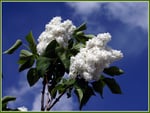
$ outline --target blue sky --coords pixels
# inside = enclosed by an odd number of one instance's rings
[[[115,49],[121,50],[124,54],[124,58],[122,60],[118,61],[113,64],[123,69],[126,73],[121,76],[115,78],[122,88],[123,94],[121,95],[115,95],[111,93],[109,89],[105,86],[104,93],[104,99],[101,99],[98,95],[91,98],[87,104],[83,108],[83,110],[88,111],[90,110],[95,111],[112,111],[116,110],[127,111],[143,111],[148,110],[148,3],[144,2],[106,2],[108,3],[100,2],[78,2],[74,3],[70,2],[64,3],[66,2],[33,3],[31,2],[27,3],[21,2],[23,3],[15,3],[2,2],[2,51],[7,49],[19,38],[24,41],[25,41],[24,37],[32,30],[34,36],[37,40],[38,37],[45,28],[45,24],[46,24],[55,16],[61,16],[63,20],[70,19],[77,27],[84,22],[88,23],[87,24],[87,33],[96,34],[105,32],[109,32],[112,36],[112,40],[110,41],[108,45]],[[13,102],[8,105],[11,107],[15,107],[24,106],[31,110],[40,110],[40,103],[41,81],[38,82],[38,85],[31,88],[29,86],[26,79],[26,71],[19,73],[18,70],[18,66],[17,62],[19,54],[19,49],[15,54],[11,55],[3,55],[2,61],[2,69],[4,77],[2,80],[2,96],[9,95],[16,96],[17,98],[16,102]],[[78,110],[78,104],[75,96],[67,100],[65,95],[60,102],[52,109],[55,110]]]

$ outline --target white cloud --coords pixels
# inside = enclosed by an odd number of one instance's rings
[[[66,95],[65,95],[63,96],[62,97],[57,104],[53,107],[52,111],[72,111],[75,107],[76,109],[76,105],[77,105],[73,99],[73,97],[69,98],[68,99]]]
[[[42,82],[40,79],[38,82],[35,86],[31,87],[29,85],[27,82],[26,77],[26,72],[24,72],[20,74],[18,85],[12,86],[5,91],[6,96],[7,95],[14,96],[18,99],[15,100],[17,101],[11,102],[7,105],[11,108],[16,108],[20,106],[24,106],[28,108],[29,110],[36,111],[40,111],[41,105],[41,96]],[[74,103],[73,98],[70,98],[68,99],[65,94],[60,100],[53,108],[52,110],[55,111],[61,111],[59,110],[67,111],[71,111],[76,107],[77,109],[76,103]],[[45,101],[46,103],[46,99],[45,97]],[[30,106],[31,108],[28,107]]]
[[[75,14],[79,14],[82,18],[88,20],[90,23],[89,16],[91,20],[91,17],[97,17],[97,21],[98,20],[98,16],[102,14],[107,15],[107,18],[111,19],[115,19],[120,20],[120,21],[129,25],[132,27],[136,27],[138,26],[145,30],[149,29],[148,28],[148,3],[146,2],[109,2],[105,3],[101,2],[77,2],[73,3],[71,2],[66,4],[75,10]],[[103,12],[101,11],[105,11],[105,13]],[[102,10],[103,9],[105,10]]]
[[[148,3],[138,2],[134,3],[136,2],[121,2],[117,3],[113,2],[115,3],[109,3],[105,5],[105,7],[107,11],[107,13],[110,19],[118,19],[123,22],[130,25],[130,26],[134,26],[136,27],[138,26],[146,30],[147,30],[148,26]]]
[[[74,13],[73,11],[72,16],[76,18],[77,16],[77,18],[79,17],[82,22],[86,22],[88,27],[87,31],[90,31],[91,34],[91,32],[94,33],[98,33],[98,31],[103,31],[106,29],[102,26],[97,26],[96,29],[92,29],[98,24],[95,22],[99,20],[99,18],[96,18],[100,15],[101,11],[102,10],[100,10],[103,4],[99,2],[67,2],[66,5],[67,5],[71,8],[74,9]]]
[[[148,24],[148,3],[146,2],[98,2],[78,2],[74,3],[68,3],[68,7],[69,6],[75,10],[75,15],[80,15],[81,21],[86,21],[88,25],[88,32],[91,33],[97,34],[100,32],[110,32],[110,34],[114,34],[112,36],[113,47],[115,47],[119,49],[124,50],[125,54],[130,56],[135,55],[133,56],[138,55],[142,53],[147,47],[148,35],[147,36]],[[111,23],[115,22],[123,26],[112,26],[110,23],[110,26],[106,23],[105,24],[100,21],[101,19],[104,20],[108,21]],[[114,31],[112,28],[112,32],[108,31],[109,27],[115,28],[114,29]],[[131,45],[130,49],[127,45]],[[75,17],[74,14],[73,12],[73,16]],[[140,28],[140,31],[139,29],[135,28]],[[108,26],[103,26],[106,25]]]
[[[41,105],[40,101],[41,97],[41,94],[37,94],[39,95],[35,96],[34,103],[33,101],[32,107],[32,111],[40,111]]]
[[[63,95],[57,103],[56,103],[52,109],[52,111],[71,111],[75,109],[76,107],[77,109],[76,103],[74,102],[72,97],[68,99],[65,94],[64,97]],[[42,101],[38,101],[41,99],[41,94],[40,94],[36,96],[34,101],[32,105],[32,111],[39,111],[41,107],[41,103],[40,102]],[[46,99],[45,100],[46,102]]]
[[[119,49],[124,53],[124,57],[135,57],[142,54],[145,50],[147,47],[148,49],[148,36],[141,34],[143,35],[139,34],[142,33],[139,31],[140,33],[136,33],[139,32],[134,30],[134,31],[131,29],[126,30],[128,31],[118,30],[117,33],[116,31],[112,37],[112,47],[116,47],[114,48]]]
[[[148,42],[148,35],[144,35],[148,32],[148,4],[145,2],[115,2],[113,3],[107,3],[105,6],[106,12],[109,12],[105,15],[111,20],[113,20],[115,19],[120,21],[124,23],[129,27],[127,28],[123,28],[126,26],[121,26],[123,27],[117,30],[119,31],[115,33],[115,36],[116,38],[114,42],[114,45],[116,45],[121,49],[123,49],[126,54],[126,55],[133,56],[133,55],[135,56],[139,55],[148,47],[147,44],[148,46],[147,40]],[[138,29],[133,29],[138,27],[141,28],[145,32],[143,35],[139,34],[143,32],[137,30],[140,30]],[[128,45],[130,46],[127,46]]]
[[[25,71],[18,76],[20,76],[18,81],[19,81],[17,85],[13,86],[13,85],[8,88],[5,92],[6,95],[14,96],[16,97],[16,101],[12,102],[10,102],[8,106],[11,108],[15,108],[19,106],[24,106],[28,107],[25,105],[29,105],[28,103],[32,101],[28,98],[30,98],[34,97],[35,94],[40,92],[41,89],[40,86],[41,83],[39,79],[39,81],[35,86],[31,87],[29,85],[27,82],[26,77],[26,71]]]
[[[68,5],[74,9],[75,11],[75,13],[80,14],[84,16],[89,16],[87,15],[93,14],[94,11],[98,11],[100,8],[101,6],[102,5],[97,2],[68,2],[67,5]]]

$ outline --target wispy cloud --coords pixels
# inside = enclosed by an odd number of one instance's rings
[[[106,3],[102,2],[78,2],[74,3],[70,2],[71,3],[65,3],[69,6],[74,9],[74,13],[81,16],[83,18],[89,20],[88,18],[90,17],[91,20],[91,17],[99,17],[97,16],[104,14],[102,15],[107,15],[107,18],[112,19],[116,19],[129,25],[135,27],[141,27],[143,29],[147,30],[148,26],[148,3],[146,2],[110,2]],[[105,10],[105,14],[104,12]]]
[[[24,73],[21,73],[18,84],[14,86],[10,86],[5,92],[5,94],[11,96],[15,96],[17,98],[16,101],[12,102],[9,103],[9,107],[11,108],[15,108],[20,106],[24,106],[28,108],[28,109],[31,109],[27,107],[30,107],[30,103],[31,105],[33,98],[34,100],[34,94],[35,96],[38,92],[39,94],[41,89],[40,83],[41,85],[41,81],[37,82],[39,83],[34,86],[32,87],[31,88],[27,82],[25,74],[27,72],[22,72]]]
[[[41,94],[37,94],[39,95],[36,95],[34,100],[32,104],[32,111],[39,111],[41,107],[40,98],[41,100]]]
[[[113,35],[116,37],[114,41],[114,45],[116,45],[125,52],[126,55],[131,56],[137,56],[141,54],[148,46],[148,42],[147,44],[148,38],[148,17],[148,4],[145,2],[113,2],[105,4],[104,9],[107,11],[106,16],[110,21],[112,20],[116,20],[121,22],[125,24],[126,25],[121,27],[123,28],[118,29],[118,31]]]
[[[77,108],[77,104],[76,103],[73,99],[73,97],[69,98],[68,99],[66,95],[62,96],[61,98],[55,105],[52,109],[52,111],[71,111]],[[41,107],[41,104],[39,100],[41,99],[41,94],[37,94],[39,95],[36,95],[35,100],[33,102],[32,107],[32,111],[39,111]],[[45,100],[46,102],[46,99]]]
[[[86,21],[88,25],[88,31],[96,34],[102,32],[110,32],[112,35],[112,39],[111,44],[115,47],[121,49],[125,54],[129,56],[138,55],[142,53],[147,47],[148,35],[148,3],[146,2],[97,2],[78,2],[74,3],[67,3],[67,5],[74,9],[74,13],[73,15],[75,18],[74,14],[76,15],[80,15],[80,17],[82,21]]]
[[[106,29],[102,26],[97,26],[96,29],[94,29],[97,24],[96,22],[100,22],[99,19],[100,21],[99,15],[101,15],[102,11],[101,11],[103,3],[99,2],[68,2],[65,4],[74,10],[74,12],[72,14],[73,17],[78,19],[79,17],[82,22],[86,22],[88,27],[87,32],[89,31],[96,34],[97,33],[99,32],[97,31],[103,31]]]
[[[66,4],[74,9],[76,14],[78,14],[84,16],[88,16],[92,14],[93,14],[94,11],[98,11],[100,8],[101,6],[102,5],[97,2],[69,2],[67,3]]]
[[[73,97],[69,98],[68,99],[66,95],[64,95],[60,100],[53,108],[52,110],[55,111],[71,111],[77,108],[77,104],[76,101],[74,101]]]
[[[137,26],[142,28],[146,30],[148,29],[148,3],[144,2],[122,2],[116,3],[110,2],[112,3],[107,3],[105,6],[105,7],[107,11],[108,18],[113,19],[117,19],[125,23],[130,25],[131,26],[137,27]]]
[[[11,96],[15,96],[17,98],[16,101],[12,102],[10,102],[8,106],[11,108],[17,108],[21,106],[24,106],[28,108],[28,110],[36,111],[40,111],[41,105],[41,96],[42,82],[40,79],[38,82],[35,86],[31,87],[29,85],[27,82],[26,77],[26,71],[20,74],[20,75],[18,84],[14,86],[9,87],[5,92],[5,94]],[[65,94],[53,108],[52,110],[55,111],[71,111],[77,108],[76,104],[72,97],[68,99],[66,95]],[[46,98],[48,96],[45,96],[45,102],[47,101]]]

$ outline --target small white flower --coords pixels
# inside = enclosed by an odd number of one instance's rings
[[[56,40],[60,45],[61,46],[65,48],[68,46],[68,40],[72,38],[72,34],[74,31],[76,27],[76,26],[73,25],[72,22],[73,21],[67,20],[63,22],[60,21],[62,20],[61,17],[54,17],[45,27],[45,31],[42,32],[38,39],[37,51],[38,51],[39,55],[42,55],[44,52],[47,46],[52,40]]]
[[[24,106],[16,108],[20,111],[27,111],[29,110],[25,107]]]
[[[100,78],[100,74],[103,72],[104,68],[108,67],[110,64],[117,60],[121,59],[123,57],[123,53],[122,55],[121,51],[111,49],[111,48],[106,45],[111,39],[111,35],[108,33],[104,33],[102,34],[98,34],[97,37],[95,37],[86,42],[86,44],[85,48],[80,49],[80,52],[75,56],[71,57],[70,73],[69,74],[71,78],[75,78],[78,75],[83,78],[87,81],[94,80],[98,80]]]

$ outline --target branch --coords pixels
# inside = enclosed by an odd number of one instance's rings
[[[48,109],[51,104],[53,100],[53,98],[50,99],[49,94],[47,94],[47,100],[48,98],[47,103],[45,106],[45,110],[47,110],[47,107]],[[48,86],[47,84],[47,88],[48,90]]]
[[[51,110],[51,109],[59,100],[65,93],[67,89],[71,87],[69,85],[68,87],[67,86],[61,95],[59,95],[59,97],[55,99],[55,100],[52,104],[51,106],[46,109],[47,111]]]
[[[56,99],[52,104],[51,106],[47,108],[47,111],[51,110],[52,107],[58,102],[61,97],[65,94],[66,90],[60,95],[58,96],[60,97],[56,98]]]
[[[44,78],[43,82],[43,86],[41,99],[41,111],[44,111],[45,110],[44,105],[44,98],[45,90],[46,82]]]

